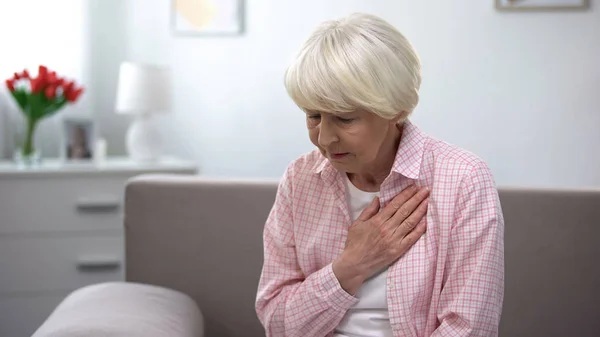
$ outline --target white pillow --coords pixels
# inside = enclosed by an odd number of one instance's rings
[[[82,288],[69,295],[54,311],[42,326],[31,337],[126,337],[148,336],[157,337],[203,337],[204,323],[202,315],[196,304],[189,296],[177,291],[157,286],[122,282],[118,283],[103,283]]]

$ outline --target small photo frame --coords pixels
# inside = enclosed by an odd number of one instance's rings
[[[503,11],[550,11],[585,10],[589,8],[589,0],[496,0],[496,9]]]
[[[61,157],[64,162],[73,163],[84,163],[93,161],[94,157],[94,145],[96,142],[97,137],[96,132],[96,126],[94,122],[91,118],[76,117],[67,117],[62,119],[62,135],[60,144],[61,148]]]
[[[199,36],[206,35],[232,35],[230,36],[240,35],[244,29],[244,0],[171,0],[171,24],[173,32],[177,35]]]

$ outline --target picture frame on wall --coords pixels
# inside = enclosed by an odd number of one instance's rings
[[[244,30],[244,0],[171,0],[171,29],[175,35],[188,36],[234,36],[242,34]]]
[[[495,0],[497,10],[505,11],[557,11],[580,10],[585,10],[589,8],[589,0]]]
[[[97,136],[97,129],[93,119],[85,117],[66,117],[62,119],[62,122],[60,148],[60,157],[64,163],[88,163],[93,161],[95,156],[94,149],[94,144],[96,144]]]

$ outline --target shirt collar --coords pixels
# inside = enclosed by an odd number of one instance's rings
[[[426,140],[426,136],[418,127],[408,120],[403,123],[403,130],[400,142],[391,171],[402,175],[410,179],[416,179],[419,177],[422,159]],[[314,172],[317,174],[323,174],[327,177],[331,177],[336,173],[334,168],[325,157],[321,156],[321,161],[316,163]]]
[[[426,136],[418,127],[408,120],[406,120],[403,126],[403,130],[400,143],[395,158],[394,163],[392,167],[392,171],[411,179],[415,179],[419,178],[422,160],[425,146]]]

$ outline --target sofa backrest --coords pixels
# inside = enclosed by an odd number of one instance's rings
[[[498,189],[505,219],[505,296],[499,336],[542,336],[551,337],[568,336],[587,337],[600,336],[600,190],[592,191],[509,188]]]
[[[254,304],[263,258],[262,234],[265,220],[275,199],[277,181],[251,181],[215,180],[197,177],[149,175],[135,178],[127,185],[125,201],[126,273],[127,281],[155,284],[184,292],[196,300],[204,316],[207,337],[266,336],[255,314]]]
[[[182,291],[196,300],[204,315],[207,336],[232,337],[256,337],[265,335],[254,311],[254,302],[263,259],[262,233],[265,221],[274,201],[277,185],[277,180],[210,179],[198,176],[159,175],[143,175],[130,180],[126,189],[125,227],[126,233],[126,281],[154,284]],[[505,237],[506,283],[504,307],[500,331],[500,336],[600,336],[600,245],[596,243],[600,237],[600,191],[570,191],[506,188],[500,188],[500,196],[506,223]]]

